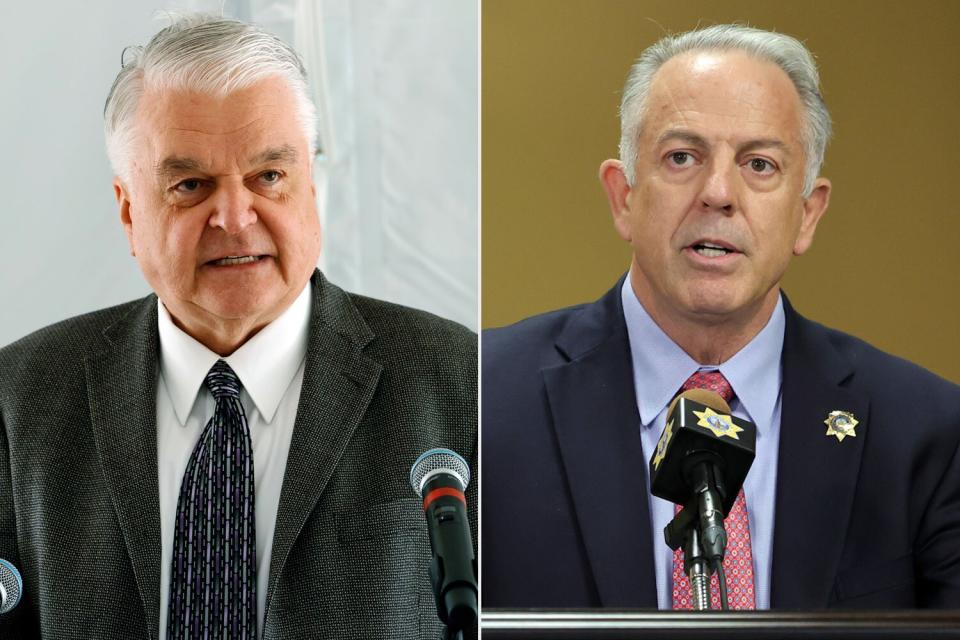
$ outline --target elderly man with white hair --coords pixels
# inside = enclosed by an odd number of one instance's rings
[[[427,571],[431,555],[422,508],[407,482],[410,465],[424,450],[445,446],[476,462],[476,336],[460,326],[422,312],[343,292],[315,270],[321,245],[312,167],[315,150],[315,109],[307,94],[304,70],[294,50],[258,27],[227,19],[188,14],[156,34],[146,46],[129,50],[105,105],[105,131],[119,213],[131,250],[155,295],[55,324],[0,350],[0,555],[22,571],[24,597],[18,608],[0,619],[0,638],[423,638],[439,636],[440,628]],[[467,495],[475,528],[475,482]]]
[[[630,72],[622,97],[620,159],[604,161],[599,171],[617,232],[633,249],[628,273],[599,301],[542,315],[482,334],[483,578],[484,607],[819,608],[960,607],[960,388],[849,336],[802,318],[782,293],[779,284],[791,258],[806,253],[828,204],[832,184],[819,174],[831,128],[812,55],[791,36],[735,25],[719,25],[664,38],[644,51]],[[731,415],[756,424],[756,456],[741,488],[719,486],[728,543],[711,554],[712,587],[665,540],[664,529],[676,514],[674,503],[651,493],[652,478],[665,458],[740,438],[737,430],[715,426],[713,442],[668,449],[681,425],[667,420],[676,395],[703,387],[717,393],[721,423],[732,424]],[[685,508],[697,509],[708,483],[684,456]],[[714,518],[714,503],[703,502],[703,518]]]

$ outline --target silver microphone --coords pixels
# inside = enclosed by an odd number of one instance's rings
[[[445,638],[462,638],[460,632],[475,625],[478,609],[478,591],[475,559],[467,512],[465,490],[470,480],[470,470],[465,460],[453,450],[438,448],[426,452],[418,458],[411,468],[410,483],[417,495],[421,497],[427,521],[429,538],[433,555],[429,570],[439,618],[447,627]]]
[[[22,577],[14,565],[5,560],[0,559],[0,615],[7,613],[16,607],[20,601],[23,591]]]

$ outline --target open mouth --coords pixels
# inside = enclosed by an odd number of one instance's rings
[[[265,256],[228,256],[221,259],[212,261],[209,264],[216,266],[228,266],[252,263],[260,261]]]
[[[737,253],[735,250],[712,243],[708,242],[702,242],[692,245],[692,249],[701,256],[712,258],[721,257],[733,253]]]

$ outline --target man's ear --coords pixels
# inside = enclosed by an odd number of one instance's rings
[[[626,177],[622,163],[615,159],[608,159],[601,164],[599,175],[600,180],[606,193],[615,228],[622,239],[629,243],[631,239],[631,214],[628,204],[628,199],[631,189]]]
[[[794,255],[799,256],[806,252],[812,244],[817,225],[828,208],[832,185],[828,179],[821,177],[816,179],[812,193],[803,201],[803,216],[800,229],[793,250]]]
[[[136,256],[135,250],[133,230],[133,222],[131,208],[130,195],[128,189],[119,177],[115,176],[113,180],[114,191],[119,210],[119,216],[127,237],[131,256]]]

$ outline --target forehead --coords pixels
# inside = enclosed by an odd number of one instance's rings
[[[147,89],[139,102],[135,123],[146,146],[141,148],[153,161],[171,154],[188,156],[214,163],[239,154],[248,155],[269,147],[288,146],[306,152],[306,139],[297,118],[297,104],[293,92],[283,79],[272,76],[222,96],[191,90],[169,90]]]
[[[740,51],[698,51],[681,54],[667,61],[654,75],[647,101],[644,122],[644,134],[651,134],[655,137],[668,128],[692,128],[709,137],[737,138],[774,137],[789,143],[799,141],[801,125],[801,107],[799,95],[788,75],[777,65]]]

